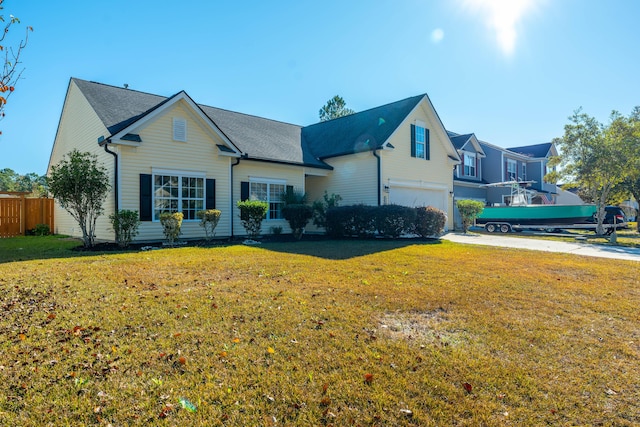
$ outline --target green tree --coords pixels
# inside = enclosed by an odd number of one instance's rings
[[[52,166],[47,181],[49,189],[53,196],[59,203],[78,223],[82,231],[84,247],[88,248],[94,246],[95,236],[95,228],[97,219],[103,212],[103,205],[110,187],[106,170],[103,165],[98,164],[97,156],[87,152],[81,152],[76,149],[65,155],[57,165]]]
[[[23,175],[21,175],[9,168],[0,170],[0,191],[5,191],[28,192],[32,193],[36,196],[40,196],[46,194],[46,177],[37,175],[36,173],[30,173]]]
[[[343,98],[338,95],[336,95],[325,104],[319,111],[319,117],[322,122],[353,114],[355,111],[346,107],[346,103]]]
[[[565,125],[564,136],[555,140],[560,152],[560,170],[558,174],[558,178],[564,178],[578,185],[581,191],[581,196],[588,201],[596,204],[598,221],[596,230],[597,234],[604,234],[603,221],[605,217],[605,208],[615,186],[623,182],[629,175],[629,169],[632,165],[631,160],[627,155],[629,142],[626,136],[626,128],[625,123],[629,120],[614,110],[611,114],[609,124],[604,125],[578,108],[569,119],[569,123]]]
[[[5,43],[10,32],[11,27],[21,23],[19,19],[13,15],[9,15],[9,20],[5,19],[4,15],[0,15],[0,22],[4,22],[4,30],[0,36],[0,51],[5,52],[4,64],[2,72],[0,76],[0,120],[5,117],[4,109],[8,98],[14,91],[16,84],[20,78],[23,70],[20,66],[20,57],[23,50],[27,45],[29,34],[34,29],[30,26],[26,26],[26,37],[15,46],[6,46]],[[0,11],[4,10],[4,0],[0,0]]]
[[[630,160],[629,172],[623,183],[624,189],[627,193],[627,197],[630,194],[636,201],[640,201],[640,106],[636,106],[633,110],[628,119],[628,137],[629,143],[626,145],[628,150],[627,155]],[[636,230],[640,232],[640,221],[638,221]],[[636,211],[636,218],[640,212],[640,209]]]

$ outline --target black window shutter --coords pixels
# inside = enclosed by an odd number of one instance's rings
[[[245,201],[249,199],[249,182],[243,181],[241,183],[241,198],[240,196],[241,201]]]
[[[206,196],[205,209],[215,209],[216,205],[215,179],[206,179],[206,186],[205,190],[206,192]]]
[[[426,160],[430,160],[430,134],[429,129],[425,128],[425,158]]]
[[[139,196],[139,207],[140,221],[152,221],[153,217],[152,200],[152,175],[148,174],[140,174],[139,177],[140,181]]]
[[[416,157],[416,134],[415,125],[413,124],[411,124],[411,157]]]

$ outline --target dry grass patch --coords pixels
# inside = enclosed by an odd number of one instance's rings
[[[443,243],[327,241],[210,248],[185,248],[123,254],[110,254],[3,263],[0,271],[0,425],[40,426],[45,425],[417,425],[635,425],[640,419],[640,329],[638,263]]]

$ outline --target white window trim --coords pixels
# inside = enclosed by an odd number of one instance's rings
[[[477,162],[477,153],[469,152],[463,152],[463,159],[466,160],[466,156],[473,158],[473,165],[472,167],[474,171],[474,175],[469,175],[465,174],[464,168],[469,167],[465,161],[463,165],[461,165],[462,167],[462,176],[470,177],[474,177],[474,178],[478,177]]]
[[[179,189],[181,189],[182,183],[181,184],[182,178],[199,178],[203,179],[203,207],[206,207],[206,173],[182,170],[163,169],[153,168],[152,169],[152,222],[160,222],[159,219],[155,219],[155,202],[156,198],[155,193],[155,178],[157,175],[168,176],[177,176],[179,180]],[[179,191],[178,201],[180,206],[182,199],[181,192]],[[185,222],[191,222],[198,221],[197,219],[184,219]],[[178,211],[182,213],[182,210]]]
[[[279,184],[286,185],[287,181],[283,179],[264,178],[260,177],[253,177],[249,176],[249,182],[263,183],[272,184]]]
[[[425,159],[427,154],[426,143],[426,123],[419,120],[416,120],[414,124],[415,126],[415,142],[416,146],[415,148],[416,154],[416,158]],[[418,139],[418,128],[423,128],[423,141],[419,142]],[[422,146],[422,156],[418,156],[418,145]]]
[[[517,160],[516,160],[508,158],[506,160],[507,164],[507,168],[506,172],[508,177],[511,173],[509,169],[509,165],[513,165],[515,166],[515,170],[513,172],[514,176],[514,180],[516,180],[518,179],[517,172]]]
[[[265,178],[257,177],[253,177],[249,176],[249,183],[262,184],[268,184],[267,191],[267,195],[271,194],[270,193],[270,185],[283,185],[286,192],[287,181],[283,179]],[[269,211],[268,209],[265,221],[269,222],[274,221],[283,221],[283,218],[270,219]],[[268,199],[267,202],[269,205],[269,210],[271,202],[272,203],[270,199]]]
[[[181,142],[187,142],[187,120],[183,118],[177,117],[173,117],[173,126],[172,130],[173,134],[173,140]],[[180,134],[182,130],[183,135]]]

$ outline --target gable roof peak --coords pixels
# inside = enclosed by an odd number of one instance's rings
[[[392,134],[415,108],[421,100],[427,99],[425,95],[418,95],[331,120],[316,123],[302,128],[302,139],[311,149],[316,156],[320,159],[380,149]]]

